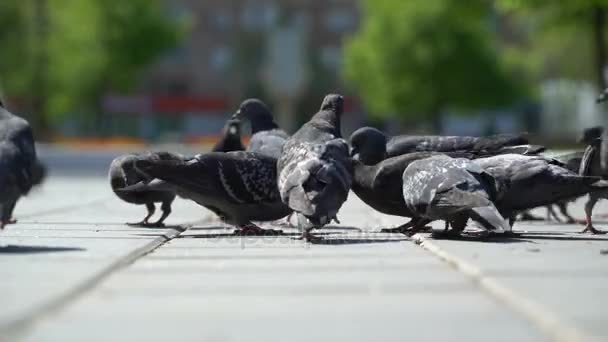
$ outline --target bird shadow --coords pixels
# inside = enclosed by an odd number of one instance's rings
[[[322,238],[310,241],[308,243],[316,245],[346,245],[367,244],[388,243],[392,243],[406,241],[410,240],[406,237],[402,238],[390,239],[356,238]]]
[[[5,246],[0,246],[0,254],[24,254],[47,253],[66,252],[81,251],[85,251],[86,249],[78,247],[72,247],[38,246],[16,245],[7,245]]]
[[[533,240],[525,239],[520,235],[510,237],[492,236],[494,235],[486,236],[458,235],[451,235],[431,234],[430,237],[434,240],[445,240],[464,241],[469,242],[492,243],[502,244],[521,243],[528,243],[537,244]]]
[[[608,241],[608,237],[592,236],[588,235],[574,236],[570,234],[557,234],[552,232],[550,233],[528,233],[522,234],[522,237],[533,240],[545,240],[566,241]]]
[[[298,233],[279,233],[263,235],[264,234],[254,235],[242,235],[226,232],[228,233],[219,233],[199,234],[195,234],[181,235],[176,238],[183,239],[203,239],[226,238],[269,238],[276,237],[274,238],[287,237],[296,237],[302,235]]]

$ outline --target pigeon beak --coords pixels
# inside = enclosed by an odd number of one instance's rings
[[[236,119],[240,120],[241,119],[243,115],[241,110],[239,109],[233,114],[232,119]]]
[[[358,153],[357,149],[353,147],[352,146],[349,153],[350,157],[354,157],[353,156]]]

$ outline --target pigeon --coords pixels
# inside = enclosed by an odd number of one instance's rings
[[[563,164],[566,168],[572,172],[578,173],[580,168],[581,163],[583,158],[584,152],[580,151],[556,156],[552,157]],[[571,199],[567,200],[563,200],[547,206],[547,220],[550,220],[552,216],[556,221],[561,222],[561,220],[556,213],[553,206],[557,206],[562,215],[566,218],[566,223],[575,223],[576,221],[569,213],[567,207],[575,199]]]
[[[223,130],[223,134],[220,140],[216,143],[212,149],[212,152],[222,152],[237,151],[241,151],[246,150],[241,141],[240,120],[232,119],[227,120],[226,124]]]
[[[602,137],[604,132],[603,127],[595,126],[584,130],[583,135],[580,141],[588,145],[587,146],[583,155],[579,170],[579,174],[585,176],[597,176],[606,179],[608,175],[603,169],[601,165],[601,161],[602,155],[607,152],[603,150],[604,146]],[[590,193],[589,194],[588,200],[585,205],[585,218],[586,226],[582,233],[604,234],[607,232],[596,229],[593,225],[592,220],[593,207],[601,199],[608,198],[608,190]]]
[[[273,235],[282,233],[278,230],[262,229],[251,221],[273,221],[287,216],[291,211],[288,206],[282,203],[276,183],[277,176],[276,159],[258,153],[241,151],[232,152],[212,152],[204,154],[200,154],[189,160],[174,160],[140,159],[135,162],[135,168],[142,173],[149,175],[155,179],[149,183],[141,182],[128,190],[143,190],[151,188],[171,190],[181,197],[193,201],[217,214],[223,221],[238,227],[234,234],[245,235]]]
[[[352,182],[352,163],[349,157],[349,150],[347,142],[341,137],[340,126],[340,121],[343,111],[344,101],[342,95],[330,94],[325,97],[319,111],[293,135],[286,142],[278,162],[278,186],[282,201],[297,213],[298,225],[302,232],[302,238],[308,241],[319,240],[311,234],[311,229],[323,227],[333,219],[337,221],[337,214],[342,205],[346,201]]]
[[[115,194],[121,199],[126,202],[139,205],[145,205],[147,209],[147,214],[142,221],[135,223],[126,223],[132,226],[155,227],[164,227],[164,221],[170,214],[172,210],[171,206],[176,196],[174,191],[167,189],[154,189],[150,188],[143,190],[129,190],[129,187],[142,182],[148,183],[152,181],[153,177],[135,168],[135,163],[140,160],[155,161],[181,161],[187,159],[180,155],[167,152],[147,152],[139,154],[129,154],[118,157],[112,161],[109,170],[109,177],[111,186]],[[149,222],[156,209],[155,203],[161,203],[162,214],[159,220],[153,223]]]
[[[381,135],[385,136],[386,143],[387,157],[392,157],[413,152],[431,151],[438,152],[463,152],[472,153],[479,157],[510,153],[526,154],[530,155],[537,154],[545,150],[544,146],[534,145],[530,145],[528,140],[522,134],[503,134],[484,137],[452,136],[395,136],[389,139],[380,131],[371,127],[364,127],[355,131],[350,137],[349,141],[360,146],[366,145],[368,140],[372,139],[376,136]]]
[[[469,218],[473,220],[481,229],[487,232],[500,233],[511,232],[511,227],[508,221],[502,216],[494,204],[498,194],[497,184],[495,180],[490,174],[470,160],[465,158],[454,158],[444,155],[437,155],[424,159],[417,160],[409,164],[403,173],[403,183],[402,187],[404,204],[417,218],[423,219],[422,224],[437,220],[443,220],[451,223],[454,229],[457,221],[460,229],[464,229]],[[418,228],[421,223],[413,228]]]
[[[255,99],[247,99],[242,103],[237,111],[232,117],[236,119],[245,119],[249,120],[251,124],[252,135],[246,150],[250,152],[257,152],[277,159],[280,157],[283,146],[289,137],[289,135],[278,127],[273,118],[268,107],[261,100]]]
[[[445,153],[433,152],[416,152],[390,158],[386,158],[386,136],[379,131],[373,130],[367,133],[364,139],[359,138],[351,140],[351,147],[350,154],[352,158],[354,171],[353,175],[352,190],[361,200],[374,209],[385,214],[413,218],[413,220],[396,228],[382,229],[382,232],[409,234],[419,230],[412,227],[425,220],[416,217],[404,204],[401,184],[404,170],[414,161],[427,158],[435,155],[446,154],[455,157],[472,158],[472,155],[460,152]]]
[[[17,222],[12,216],[12,214],[17,202],[21,196],[27,195],[33,186],[38,184],[42,181],[44,173],[44,168],[37,158],[33,135],[30,125],[26,120],[11,113],[0,103],[0,142],[2,145],[0,160],[1,185],[2,193],[0,203],[0,229],[3,229],[7,224]]]
[[[583,176],[567,169],[566,165],[555,159],[541,156],[527,156],[516,154],[506,154],[476,159],[472,161],[478,165],[495,178],[498,184],[499,193],[495,202],[496,206],[504,217],[509,218],[512,225],[516,213],[537,207],[544,206],[561,201],[577,198],[588,193],[603,192],[607,190],[608,182],[602,181],[601,177]]]

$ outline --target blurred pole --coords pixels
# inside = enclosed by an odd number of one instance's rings
[[[606,15],[605,8],[601,5],[596,5],[593,9],[593,27],[596,62],[596,69],[598,85],[600,91],[607,88],[607,84],[604,70],[605,66],[606,55],[605,38],[605,29]]]
[[[49,62],[48,53],[48,28],[49,24],[48,15],[48,4],[47,0],[33,0],[34,19],[34,59],[32,83],[31,90],[33,95],[32,102],[32,123],[37,138],[46,138],[49,132],[47,104],[48,96],[48,66]]]

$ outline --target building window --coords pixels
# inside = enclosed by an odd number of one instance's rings
[[[241,14],[241,24],[246,30],[253,31],[259,31],[271,28],[275,23],[277,15],[277,8],[273,4],[248,1],[243,7],[243,10]]]
[[[233,25],[233,18],[229,10],[225,9],[220,9],[215,12],[208,15],[209,24],[213,29],[220,30],[226,30]]]
[[[321,61],[325,67],[332,69],[336,69],[340,67],[341,61],[341,49],[336,46],[325,46],[321,48],[320,57]]]
[[[220,72],[225,71],[231,62],[231,57],[232,57],[230,49],[226,46],[218,46],[210,50],[209,63],[211,69],[215,71]]]
[[[325,18],[325,24],[328,31],[337,33],[346,31],[350,30],[354,28],[355,20],[354,14],[350,11],[345,9],[334,9],[329,11]]]

